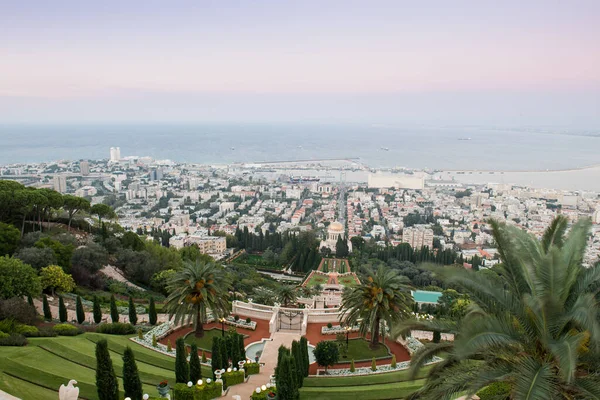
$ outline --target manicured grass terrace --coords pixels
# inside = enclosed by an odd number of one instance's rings
[[[346,363],[353,359],[356,361],[368,361],[373,358],[391,357],[389,350],[385,345],[380,343],[374,348],[370,348],[370,342],[361,338],[351,339],[348,342],[348,349],[347,358],[343,358],[341,351],[339,362],[342,363]]]
[[[170,383],[174,383],[174,359],[143,347],[131,341],[126,337],[96,334],[84,334],[76,337],[30,338],[28,347],[2,347],[0,351],[0,389],[24,399],[49,400],[56,400],[60,384],[67,384],[70,379],[77,380],[81,398],[94,400],[98,398],[95,383],[95,342],[101,339],[107,339],[114,370],[118,377],[122,398],[122,355],[126,346],[130,346],[134,352],[143,385],[143,391],[153,396],[157,395],[156,386],[161,380],[167,379]],[[211,369],[203,367],[203,374],[209,375]]]
[[[185,336],[184,341],[187,345],[197,344],[199,350],[211,351],[212,347],[213,337],[222,337],[223,334],[221,328],[214,328],[204,331],[204,336],[200,338],[196,338],[194,331],[192,331]],[[228,325],[225,328],[225,334],[227,334]],[[173,347],[176,345],[172,343]]]

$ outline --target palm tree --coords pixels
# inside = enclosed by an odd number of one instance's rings
[[[385,321],[389,327],[407,317],[412,309],[412,298],[409,285],[410,281],[407,277],[400,275],[395,270],[390,270],[381,265],[375,274],[371,269],[367,270],[367,277],[361,285],[344,290],[342,297],[340,320],[346,326],[360,325],[360,331],[362,335],[371,334],[371,347],[378,346],[381,322]]]
[[[600,399],[600,333],[598,295],[600,287],[600,269],[598,265],[587,268],[582,265],[590,224],[589,220],[582,220],[573,226],[566,236],[567,220],[563,217],[557,217],[546,231],[541,241],[515,227],[491,222],[502,263],[495,268],[499,275],[494,279],[480,272],[448,267],[435,271],[445,281],[458,287],[471,298],[472,304],[465,317],[459,321],[408,322],[397,334],[404,333],[410,329],[428,329],[455,333],[454,343],[429,344],[414,354],[411,367],[414,374],[433,356],[441,352],[448,353],[444,360],[431,370],[426,384],[416,395],[420,399],[450,399],[458,393],[471,394],[494,382],[505,382],[510,388],[510,398],[518,399]]]
[[[292,285],[284,284],[277,289],[277,298],[279,303],[286,307],[291,303],[296,302],[297,296],[296,287]]]
[[[190,262],[185,263],[183,270],[177,272],[167,285],[168,297],[166,303],[166,309],[170,317],[175,316],[175,323],[177,324],[186,319],[188,323],[193,320],[195,330],[195,337],[204,337],[204,325],[207,321],[207,315],[209,310],[215,319],[225,316],[229,310],[229,303],[226,289],[229,285],[220,269],[213,263],[202,263],[198,261],[194,263]]]

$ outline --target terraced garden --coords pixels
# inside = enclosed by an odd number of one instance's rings
[[[76,337],[30,338],[28,347],[3,347],[0,353],[0,389],[23,399],[56,400],[58,389],[61,384],[65,384],[71,379],[77,380],[80,391],[80,398],[94,400],[98,399],[95,383],[95,342],[101,339],[107,339],[115,372],[118,377],[122,377],[122,356],[126,346],[130,346],[134,351],[144,391],[152,396],[157,394],[156,385],[165,379],[174,384],[174,359],[145,348],[131,341],[126,337],[88,333]],[[203,373],[209,375],[211,370],[207,367],[203,367]],[[123,386],[120,380],[119,385],[122,392]]]
[[[310,377],[305,379],[303,388],[300,389],[300,399],[320,400],[333,399],[333,400],[355,398],[370,400],[381,399],[397,399],[404,398],[422,386],[429,367],[424,369],[417,375],[416,380],[411,381],[409,374],[406,370],[394,372],[362,376],[332,377]]]

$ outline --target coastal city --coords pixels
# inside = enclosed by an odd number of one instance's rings
[[[88,199],[92,205],[101,203],[113,206],[120,225],[124,228],[139,233],[157,230],[166,233],[169,246],[180,248],[194,244],[218,260],[230,256],[233,249],[226,242],[226,236],[234,236],[237,230],[247,230],[258,234],[315,231],[325,247],[335,252],[335,241],[327,240],[327,233],[332,223],[343,224],[339,233],[352,247],[352,238],[372,241],[382,248],[407,243],[414,249],[450,250],[463,259],[466,268],[473,268],[469,261],[476,258],[475,268],[488,268],[499,261],[488,221],[492,219],[505,222],[539,237],[559,213],[573,222],[588,216],[594,224],[589,238],[585,262],[592,263],[600,254],[600,199],[595,192],[536,189],[504,183],[471,184],[441,179],[434,173],[406,170],[394,173],[372,170],[352,160],[295,161],[264,164],[244,163],[225,165],[180,164],[170,160],[156,160],[151,157],[121,156],[120,148],[112,147],[107,159],[0,165],[0,179],[12,179],[37,188],[48,188]],[[346,177],[354,171],[362,171],[362,181],[352,182]],[[311,175],[316,170],[323,170],[322,177]]]

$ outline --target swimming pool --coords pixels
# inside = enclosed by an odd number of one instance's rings
[[[246,347],[246,357],[251,360],[255,360],[256,356],[260,357],[264,348],[266,339],[260,342],[253,343]],[[311,364],[316,361],[314,355],[313,351],[315,347],[309,344],[308,347],[309,363]]]

